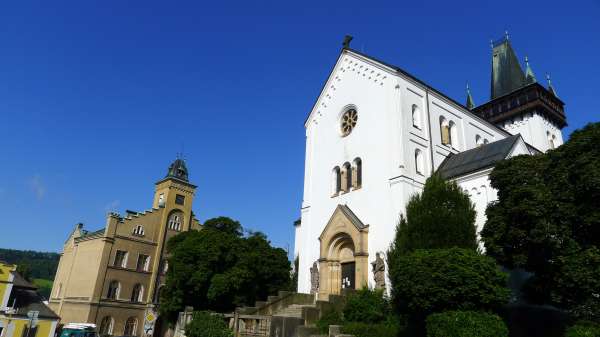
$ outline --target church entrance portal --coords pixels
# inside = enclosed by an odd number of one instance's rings
[[[364,225],[346,205],[339,205],[334,212],[319,238],[320,242],[319,277],[319,296],[325,296],[331,294],[339,294],[348,289],[357,289],[367,285],[368,279],[368,226]]]
[[[341,264],[341,268],[342,286],[341,291],[343,292],[345,290],[352,289],[356,289],[355,286],[355,262],[349,262]]]

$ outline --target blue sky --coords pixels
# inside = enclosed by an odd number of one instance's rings
[[[600,120],[597,102],[600,78],[600,1],[570,3],[545,1],[461,2],[382,1],[378,2],[206,1],[3,1],[0,7],[0,247],[60,252],[65,239],[78,221],[91,230],[102,228],[108,210],[145,210],[151,206],[154,183],[163,176],[178,152],[184,151],[192,182],[198,185],[194,211],[201,220],[220,215],[233,217],[250,229],[264,231],[277,246],[293,248],[293,221],[298,218],[302,195],[304,151],[304,120],[339,52],[344,34],[354,34],[353,47],[407,70],[453,98],[463,102],[465,82],[469,81],[477,104],[489,100],[490,63],[489,40],[501,37],[507,29],[519,59],[527,55],[539,81],[549,71],[558,94],[565,102],[569,125],[564,131],[565,136],[588,122]]]

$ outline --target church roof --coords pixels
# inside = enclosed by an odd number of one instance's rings
[[[498,162],[508,157],[512,150],[515,144],[521,137],[520,135],[515,135],[492,143],[486,144],[476,148],[448,156],[438,167],[437,172],[445,179],[449,179],[457,177],[494,166]]]

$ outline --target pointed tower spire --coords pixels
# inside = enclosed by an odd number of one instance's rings
[[[547,73],[546,76],[548,87],[548,91],[549,91],[556,97],[558,97],[554,88],[552,85],[551,80],[550,74]]]
[[[521,67],[514,51],[508,38],[507,33],[503,38],[492,43],[492,67],[491,90],[491,100],[507,94],[525,86],[525,74]]]
[[[536,83],[537,81],[537,80],[529,64],[527,55],[526,57],[525,55],[526,73],[526,84]]]
[[[470,110],[472,110],[475,106],[474,101],[471,94],[469,85],[467,82],[466,87],[466,91],[467,95],[466,102],[466,107]]]

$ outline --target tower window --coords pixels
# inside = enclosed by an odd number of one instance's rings
[[[175,199],[175,203],[179,205],[184,205],[185,200],[185,196],[183,195],[177,194]]]
[[[168,228],[172,230],[180,231],[181,229],[181,220],[179,215],[175,214],[174,214],[170,216],[168,223]]]
[[[163,207],[165,206],[164,193],[161,193],[159,196],[158,203],[158,207]]]
[[[138,236],[144,236],[145,234],[144,227],[142,225],[138,225],[134,227],[132,234]]]

